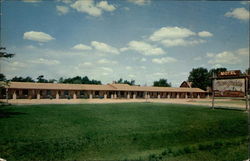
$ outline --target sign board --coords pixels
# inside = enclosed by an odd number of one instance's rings
[[[216,97],[244,97],[245,95],[245,79],[240,78],[238,79],[217,79],[213,81],[213,88]]]
[[[218,73],[218,77],[235,77],[240,76],[241,72],[240,70],[234,70],[230,71],[227,71]]]

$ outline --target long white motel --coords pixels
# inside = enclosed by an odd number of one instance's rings
[[[206,98],[207,92],[201,89],[197,88],[190,88],[188,82],[183,82],[180,87],[161,87],[143,86],[139,86],[124,84],[110,84],[102,85],[80,84],[70,84],[48,83],[39,83],[17,82],[10,82],[1,92],[0,99],[6,99],[6,98],[15,100],[16,99],[170,99],[174,98],[178,99],[197,98]]]

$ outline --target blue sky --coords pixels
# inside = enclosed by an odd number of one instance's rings
[[[8,51],[17,54],[13,59],[6,61],[1,60],[1,71],[9,78],[16,76],[30,76],[35,79],[38,75],[43,75],[49,79],[63,77],[84,76],[86,75],[92,79],[100,80],[104,83],[109,83],[120,78],[131,80],[135,79],[137,84],[146,85],[151,85],[154,80],[165,78],[175,86],[179,86],[182,81],[186,80],[192,68],[201,67],[209,68],[224,67],[232,70],[239,69],[243,71],[248,67],[249,43],[249,2],[226,2],[220,1],[186,2],[155,0],[118,0],[108,1],[86,0],[57,0],[53,1],[31,0],[21,1],[2,1],[2,45],[7,47]]]

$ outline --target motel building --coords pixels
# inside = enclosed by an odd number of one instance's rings
[[[15,100],[20,99],[180,99],[197,98],[197,99],[206,97],[206,92],[198,88],[191,88],[190,83],[188,82],[183,82],[180,87],[163,87],[141,86],[133,86],[126,84],[109,84],[103,85],[81,84],[70,84],[48,83],[41,83],[19,82],[11,82],[2,89],[0,95],[0,99],[11,99]]]

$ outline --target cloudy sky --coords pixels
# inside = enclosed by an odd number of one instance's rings
[[[209,68],[224,67],[232,70],[237,69],[244,70],[248,67],[249,41],[249,2],[221,2],[217,1],[187,2],[156,0],[115,0],[111,1],[85,0],[58,0],[50,1],[34,0],[8,1],[4,0],[2,4],[2,45],[7,47],[8,51],[17,54],[12,60],[1,60],[1,71],[9,78],[16,76],[30,76],[35,79],[39,75],[44,75],[47,79],[63,77],[84,76],[86,75],[92,79],[100,80],[104,83],[109,83],[120,78],[131,80],[135,79],[137,84],[146,85],[152,85],[153,81],[162,78],[167,78],[174,86],[178,86],[182,81],[187,80],[188,75],[192,68],[201,67]]]

